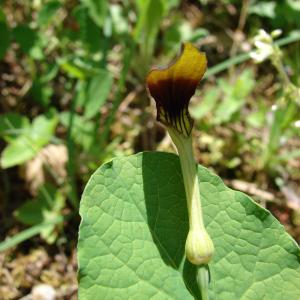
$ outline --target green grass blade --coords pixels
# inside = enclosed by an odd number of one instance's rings
[[[0,252],[4,251],[19,244],[28,239],[40,233],[46,227],[50,225],[53,225],[61,223],[64,219],[62,216],[57,216],[56,218],[50,221],[39,224],[31,227],[13,236],[8,238],[0,243]]]
[[[208,69],[204,77],[205,78],[207,78],[213,75],[215,75],[231,67],[231,66],[239,64],[246,61],[250,58],[250,52],[248,52],[233,57],[218,64]],[[284,46],[286,45],[300,40],[300,31],[296,31],[292,33],[291,32],[290,36],[280,39],[274,43],[279,46]]]

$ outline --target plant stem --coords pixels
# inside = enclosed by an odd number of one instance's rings
[[[209,300],[209,296],[208,289],[210,279],[209,278],[209,270],[207,265],[202,265],[197,268],[197,282],[201,295],[201,300]]]
[[[283,55],[279,47],[274,43],[274,54],[270,58],[271,62],[278,72],[284,93],[283,94],[282,101],[277,103],[280,111],[271,112],[271,117],[270,124],[268,130],[268,139],[264,153],[263,158],[263,167],[268,166],[271,160],[273,155],[276,155],[279,149],[280,145],[280,137],[284,134],[285,130],[289,127],[293,119],[294,113],[295,115],[294,109],[295,109],[292,105],[292,101],[298,102],[299,97],[299,93],[296,86],[292,83],[285,70],[282,59]]]
[[[67,167],[68,179],[70,190],[68,199],[70,203],[73,207],[74,209],[78,210],[79,204],[76,182],[75,161],[75,147],[72,135],[73,128],[74,124],[75,112],[75,108],[76,104],[74,100],[71,104],[69,120],[68,121],[67,143],[68,157]]]
[[[288,86],[291,86],[292,84],[284,69],[284,68],[281,57],[282,57],[282,55],[281,51],[278,46],[275,45],[275,51],[273,59],[271,59],[271,60],[273,64],[277,70],[280,76],[283,83],[284,84]]]

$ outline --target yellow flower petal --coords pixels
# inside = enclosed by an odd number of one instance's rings
[[[200,52],[199,50],[190,43],[185,43],[182,47],[181,52],[177,59],[167,67],[160,68],[156,68],[150,71],[147,77],[147,85],[150,93],[156,102],[157,110],[157,120],[168,126],[170,126],[186,136],[189,136],[193,126],[193,120],[190,116],[188,110],[188,106],[190,99],[194,94],[197,86],[206,71],[207,62],[205,53]]]

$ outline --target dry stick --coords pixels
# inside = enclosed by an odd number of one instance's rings
[[[230,52],[230,57],[232,57],[236,55],[238,47],[238,39],[235,38],[235,35],[241,33],[243,30],[245,26],[248,12],[249,6],[249,0],[244,0],[243,2],[239,20],[238,26],[233,37],[233,43]]]
[[[233,43],[230,52],[230,56],[231,58],[235,56],[237,52],[239,43],[240,42],[238,37],[240,36],[244,29],[246,22],[248,12],[250,1],[248,0],[244,0],[242,4],[242,6],[239,21],[238,26],[236,30],[233,35]],[[229,74],[232,81],[233,78],[234,72],[234,65],[232,65],[229,70]]]
[[[129,92],[126,96],[122,101],[122,102],[119,107],[118,112],[118,114],[125,112],[130,103],[136,98],[138,94],[142,92],[144,90],[144,86],[142,85],[138,85],[133,91]]]

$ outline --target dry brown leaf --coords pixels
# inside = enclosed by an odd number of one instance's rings
[[[29,190],[32,195],[36,195],[39,187],[47,181],[55,181],[55,183],[60,184],[65,181],[66,175],[67,177],[66,165],[68,158],[68,154],[67,149],[65,145],[61,145],[49,144],[40,151],[35,158],[29,161],[25,164],[24,171],[24,178],[29,186]]]

